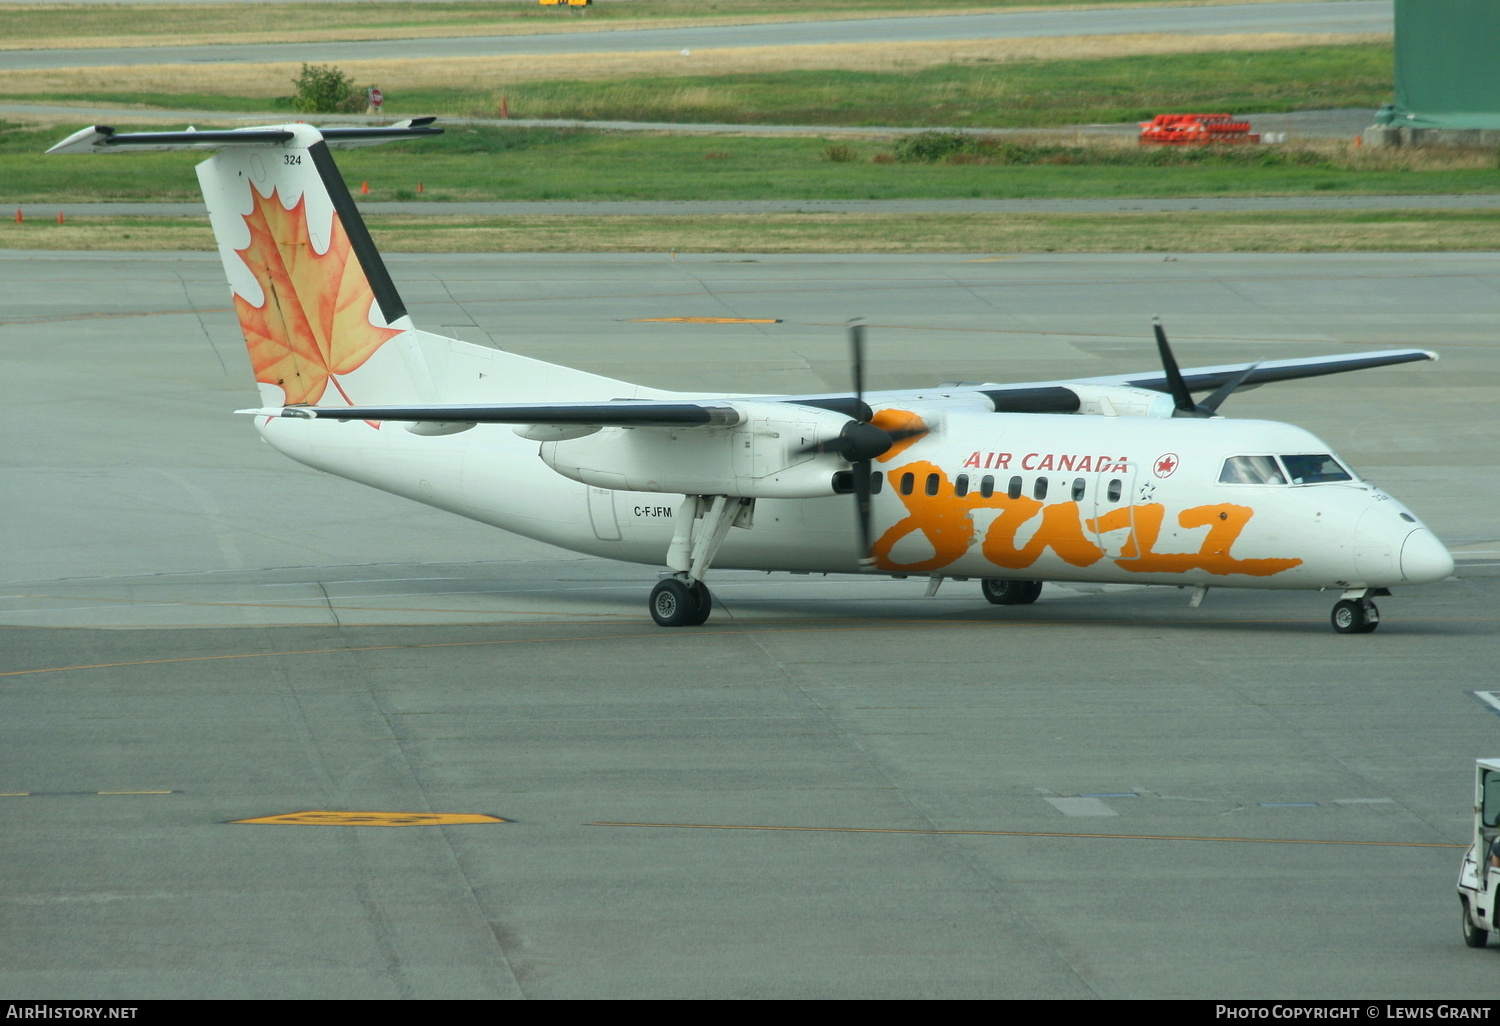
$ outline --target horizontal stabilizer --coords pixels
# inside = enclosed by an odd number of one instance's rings
[[[230,130],[189,130],[170,132],[118,133],[111,126],[97,125],[80,130],[47,150],[47,154],[101,153],[143,151],[214,150],[233,146],[282,144],[292,140],[295,134],[288,128],[261,127]],[[322,128],[317,130],[330,148],[343,148],[376,145],[380,143],[443,134],[443,129],[434,125],[435,117],[422,117],[405,120],[390,126],[355,126]]]

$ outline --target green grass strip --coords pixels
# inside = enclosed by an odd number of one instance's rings
[[[681,217],[653,216],[543,216],[503,218],[373,217],[369,221],[378,245],[387,252],[559,252],[902,253],[1161,252],[1383,252],[1490,251],[1500,248],[1500,210],[1148,214],[772,214]],[[20,225],[0,220],[0,248],[79,250],[209,250],[213,242],[205,219],[75,218],[62,225],[33,218]]]
[[[1500,191],[1500,170],[1495,153],[1467,151],[1386,151],[1337,147],[1319,151],[1252,146],[1201,148],[1140,147],[1128,141],[1102,145],[1084,141],[1003,141],[949,156],[958,163],[904,163],[894,160],[900,141],[838,141],[801,137],[697,136],[452,126],[444,136],[431,140],[340,152],[336,159],[353,191],[368,182],[373,200],[402,200],[422,197],[439,208],[443,201],[1027,198],[1479,193]],[[0,128],[0,177],[11,202],[199,201],[194,168],[201,155],[182,153],[47,157],[42,151],[74,126],[44,129]]]

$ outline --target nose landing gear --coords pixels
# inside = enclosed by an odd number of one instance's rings
[[[1028,604],[1035,602],[1041,593],[1043,585],[1042,581],[986,578],[981,581],[981,591],[988,602],[1001,605]]]
[[[1344,597],[1333,606],[1330,620],[1333,628],[1337,633],[1350,634],[1370,633],[1377,629],[1380,621],[1379,612],[1369,595],[1376,593],[1374,589],[1360,589],[1350,592],[1345,592]],[[1384,589],[1380,589],[1382,593],[1389,594]]]

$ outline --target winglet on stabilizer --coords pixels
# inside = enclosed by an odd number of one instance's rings
[[[258,127],[224,130],[199,130],[191,128],[184,131],[119,133],[110,125],[94,125],[82,129],[48,149],[46,154],[113,153],[136,151],[216,150],[229,147],[284,144],[296,138],[291,126]],[[407,139],[440,135],[444,130],[434,125],[435,117],[419,117],[405,120],[389,126],[332,126],[316,130],[330,148],[351,148]]]

